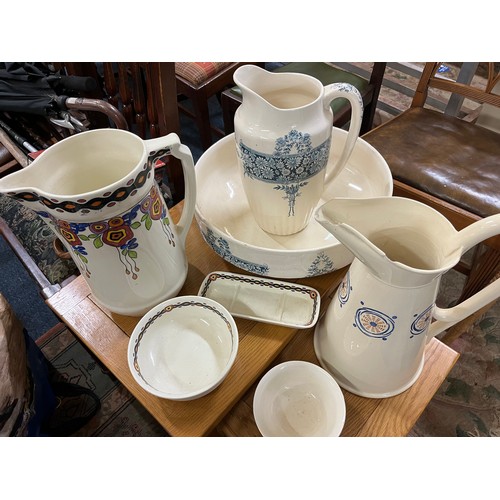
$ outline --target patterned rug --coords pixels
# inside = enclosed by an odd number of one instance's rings
[[[457,436],[500,437],[500,306],[497,305],[487,313],[472,331],[463,335],[451,345],[460,354],[460,358],[412,430],[411,436],[438,436],[442,437]]]
[[[101,407],[92,419],[70,436],[127,437],[133,437],[166,436],[167,434],[142,406],[119,382],[76,338],[71,331],[62,324],[59,324],[37,340],[37,344],[49,363],[51,382],[63,380],[91,390],[100,399]]]
[[[484,437],[500,437],[500,300],[498,300],[469,331],[463,334],[450,345],[461,356],[438,391],[411,431],[410,436],[459,437],[471,436]],[[442,307],[453,305],[456,293],[465,277],[451,270],[443,278],[437,303]]]
[[[460,358],[439,390],[410,433],[411,437],[424,436],[442,437],[453,436],[500,436],[500,301],[498,301],[471,330],[455,341],[452,347],[460,353]],[[127,437],[166,436],[167,434],[125,388],[94,357],[63,324],[59,324],[36,342],[54,370],[56,377],[92,390],[100,399],[101,407],[97,414],[72,436],[116,436]],[[443,278],[438,305],[445,306],[453,301],[453,297],[463,277],[451,271]]]

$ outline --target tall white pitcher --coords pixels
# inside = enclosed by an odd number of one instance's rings
[[[308,223],[324,189],[326,167],[332,138],[333,116],[330,104],[336,98],[348,99],[352,110],[349,131],[345,145],[339,160],[330,171],[328,181],[333,180],[346,165],[359,135],[363,110],[362,98],[358,90],[348,83],[335,83],[324,87],[320,81],[306,74],[294,73],[273,73],[252,65],[245,65],[235,71],[234,80],[242,92],[243,100],[235,115],[235,138],[243,185],[251,211],[257,223],[264,231],[279,235],[289,235],[302,230]]]
[[[476,244],[500,233],[500,213],[479,221],[458,232],[446,218],[427,205],[406,198],[388,197],[367,199],[336,199],[328,202],[317,210],[316,219],[354,254],[354,259],[327,311],[316,327],[314,338],[314,348],[320,364],[331,373],[340,385],[349,391],[361,396],[381,398],[396,395],[409,388],[418,378],[423,367],[425,345],[434,336],[470,315],[500,296],[500,279],[494,282],[470,298],[453,308],[441,309],[434,304],[442,275],[458,263],[463,253]]]

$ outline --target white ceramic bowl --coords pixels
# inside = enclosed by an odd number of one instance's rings
[[[309,437],[330,436],[335,437],[339,436],[343,428],[345,420],[345,402],[341,389],[331,375],[318,365],[304,361],[290,361],[275,366],[262,377],[256,389],[253,404],[253,411],[255,420],[261,434],[266,437],[292,436]]]
[[[180,296],[168,300],[151,309],[138,323],[129,340],[128,353],[128,364],[134,378],[140,386],[153,395],[172,400],[191,400],[205,395],[216,388],[225,378],[234,362],[238,348],[238,330],[233,318],[225,308],[213,300],[197,296]]]
[[[305,229],[296,234],[288,236],[279,236],[268,234],[259,227],[250,210],[242,184],[238,164],[234,134],[230,134],[216,143],[203,154],[196,164],[197,194],[195,216],[202,235],[214,251],[227,261],[248,272],[275,278],[298,278],[321,275],[343,267],[351,263],[353,256],[343,245],[313,218]],[[327,184],[318,206],[335,197],[366,198],[392,195],[393,184],[390,169],[381,154],[363,139],[358,138],[352,154],[346,166],[336,179]],[[347,138],[347,132],[334,127],[327,173],[338,158]]]

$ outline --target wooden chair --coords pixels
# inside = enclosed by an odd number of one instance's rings
[[[180,136],[180,126],[177,102],[177,92],[174,62],[158,63],[147,63],[105,62],[101,63],[87,62],[81,63],[55,63],[57,68],[69,75],[93,77],[98,83],[98,89],[84,96],[104,100],[120,110],[128,125],[128,129],[144,139],[162,136],[174,131]],[[175,157],[168,157],[167,171],[168,175],[168,182],[174,204],[184,198],[184,180],[180,162]],[[92,127],[96,128],[110,126],[104,115],[95,113],[92,116]]]
[[[432,109],[432,99],[439,93],[461,101],[465,99],[468,104],[487,105],[500,110],[500,96],[491,92],[499,81],[498,69],[494,63],[488,63],[485,85],[481,87],[474,81],[470,84],[454,81],[439,75],[440,62],[426,63],[409,109],[365,134],[363,138],[377,149],[384,157],[388,163],[394,179],[394,195],[412,198],[429,205],[439,211],[459,230],[480,219],[500,212],[500,134],[475,123],[470,114],[466,117],[459,113],[450,114]],[[467,275],[466,283],[459,301],[466,299],[491,282],[500,270],[500,237],[496,236],[476,248],[470,266],[463,262],[456,269]],[[459,330],[456,329],[452,336],[443,338],[449,343]],[[481,108],[477,107],[472,117],[480,113]]]
[[[385,62],[374,62],[369,80],[357,75],[343,70],[324,62],[291,62],[272,70],[276,72],[291,72],[307,74],[316,78],[326,85],[338,82],[350,83],[358,89],[362,95],[364,107],[363,119],[360,133],[363,134],[372,128],[376,108],[386,66]],[[224,125],[226,134],[234,132],[234,115],[241,102],[241,93],[236,86],[222,94],[222,102]],[[346,99],[336,99],[331,104],[334,117],[334,126],[341,127],[350,120],[350,105]]]
[[[177,89],[180,96],[178,104],[181,112],[196,120],[203,149],[207,149],[213,144],[213,133],[219,138],[225,135],[223,131],[210,122],[210,117],[208,101],[214,95],[220,96],[221,92],[234,84],[233,79],[234,71],[240,66],[248,63],[238,62],[175,62],[175,69],[177,84]],[[191,103],[190,107],[184,102],[183,97],[188,98]]]

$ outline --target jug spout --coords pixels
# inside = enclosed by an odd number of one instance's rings
[[[245,65],[238,68],[235,72],[233,77],[234,81],[242,93],[243,102],[251,104],[265,105],[267,104],[265,100],[262,96],[266,87],[271,83],[271,79],[269,77],[269,72],[258,66],[250,65]]]
[[[378,277],[387,283],[396,286],[404,286],[409,283],[415,286],[426,284],[457,263],[461,253],[456,241],[456,231],[449,221],[431,208],[413,200],[396,197],[377,197],[366,199],[353,199],[339,198],[331,200],[318,209],[315,216],[317,221],[329,231]]]
[[[236,69],[233,77],[235,82],[238,86],[242,92],[247,91],[259,86],[258,83],[260,78],[266,78],[268,72],[262,68],[258,66],[247,64],[249,65],[244,65]]]
[[[342,244],[348,248],[357,259],[370,268],[372,272],[384,281],[390,279],[391,271],[391,263],[383,251],[378,248],[366,237],[357,229],[341,221],[333,209],[332,205],[327,203],[318,209],[315,215],[315,219],[328,231],[338,239]]]
[[[24,192],[29,192],[33,193],[33,198],[35,198],[40,188],[38,185],[38,181],[36,172],[34,176],[33,163],[28,166],[20,170],[0,179],[0,193],[12,196],[19,195]]]
[[[320,81],[306,74],[294,73],[274,73],[254,65],[243,65],[236,70],[233,77],[236,84],[242,92],[243,104],[257,113],[256,117],[263,113],[268,113],[274,110],[284,111],[292,115],[295,110],[299,110],[303,120],[309,116],[313,119],[317,112],[316,103],[320,104],[324,92],[324,88]],[[294,120],[298,120],[295,115]]]
[[[26,167],[16,172],[10,174],[0,179],[0,194],[6,195],[24,204],[32,210],[44,210],[48,207],[42,202],[49,199],[50,195],[46,194],[43,189],[44,186],[43,181],[40,177],[39,172],[35,164],[36,160]]]

